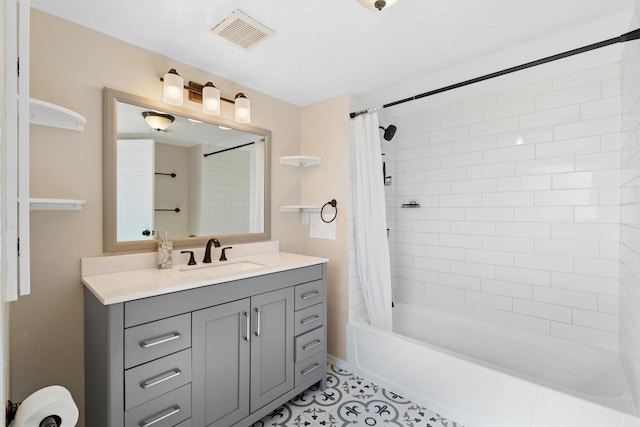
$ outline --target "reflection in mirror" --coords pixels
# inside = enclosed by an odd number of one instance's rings
[[[220,121],[214,124],[209,116],[182,108],[170,108],[158,102],[106,89],[106,187],[107,191],[105,229],[105,252],[145,250],[153,250],[157,239],[166,231],[176,247],[202,245],[209,236],[215,236],[227,243],[263,240],[269,237],[268,211],[269,157],[269,132],[255,127]]]

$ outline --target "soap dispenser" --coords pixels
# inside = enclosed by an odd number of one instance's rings
[[[172,268],[172,257],[173,243],[168,241],[168,232],[165,230],[162,242],[158,242],[158,269],[167,269]]]

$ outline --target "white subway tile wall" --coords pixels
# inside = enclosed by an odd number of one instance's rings
[[[640,401],[640,170],[637,165],[640,155],[640,45],[636,42],[625,44],[621,64],[621,135],[620,142],[622,146],[621,167],[621,190],[620,194],[621,214],[619,255],[620,259],[620,289],[618,303],[610,296],[599,296],[598,305],[600,313],[619,314],[620,321],[618,325],[620,354],[630,387],[636,403]],[[616,94],[615,84],[607,82],[603,85],[603,93]],[[637,9],[629,28],[637,28],[640,24],[640,17]],[[591,110],[587,108],[586,114],[590,114]],[[607,322],[597,322],[606,326]]]
[[[638,127],[638,103],[624,98],[627,91],[637,98],[638,88],[620,91],[620,64],[615,63],[550,80],[397,118],[398,133],[392,143],[383,143],[387,173],[393,176],[393,185],[387,189],[391,250],[393,259],[394,297],[397,301],[438,307],[535,332],[615,350],[618,346],[618,317],[621,149],[631,168],[637,158],[637,130],[626,127],[621,139],[621,105],[626,103],[632,125]],[[635,205],[623,204],[632,227],[639,227],[640,197],[636,188],[630,188],[627,199],[633,196]],[[640,183],[640,173],[633,169],[625,179],[633,184]],[[414,200],[421,204],[419,209],[404,209],[399,206]],[[627,276],[640,275],[640,263],[627,269]],[[623,296],[640,295],[640,287],[634,284]],[[629,83],[638,86],[638,60]],[[637,243],[624,248],[638,260]],[[637,326],[627,339],[640,335]],[[632,236],[640,241],[640,231]]]

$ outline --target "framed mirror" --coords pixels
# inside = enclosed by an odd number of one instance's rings
[[[180,107],[170,106],[162,102],[105,88],[105,193],[104,244],[106,253],[155,251],[159,240],[167,233],[175,248],[203,246],[210,237],[217,237],[224,245],[270,239],[270,131]]]

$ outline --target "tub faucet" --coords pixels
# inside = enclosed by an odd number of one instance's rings
[[[205,263],[211,263],[211,246],[213,242],[214,247],[219,247],[221,246],[219,240],[216,238],[212,238],[210,239],[209,239],[206,245],[205,251],[204,258],[202,262]]]

